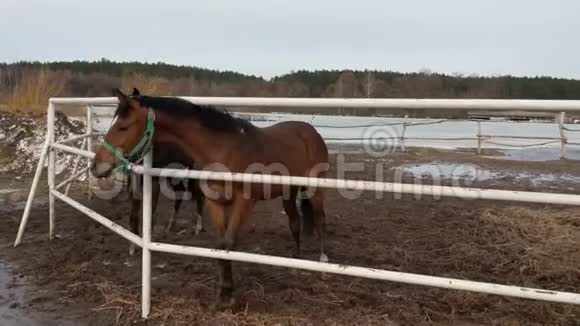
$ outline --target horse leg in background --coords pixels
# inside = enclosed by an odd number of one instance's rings
[[[203,214],[204,202],[205,202],[203,194],[199,186],[199,181],[195,179],[189,179],[189,188],[191,192],[192,198],[196,203],[196,212],[193,214],[196,219],[196,223],[194,231],[195,235],[199,235],[203,230]]]
[[[169,232],[174,230],[175,221],[183,200],[182,196],[185,190],[185,189],[182,185],[181,180],[180,183],[176,185],[171,186],[173,190],[173,194],[176,198],[173,198],[174,202],[174,209],[169,219],[165,229],[165,233],[169,233]],[[182,192],[180,193],[177,192]]]
[[[139,223],[140,219],[139,215],[141,203],[141,200],[137,198],[133,195],[133,192],[131,192],[131,203],[130,220],[130,224],[131,232],[135,234],[140,235],[139,227]],[[135,244],[131,241],[129,251],[129,255],[133,256],[135,249]]]
[[[290,230],[296,245],[294,254],[293,255],[294,258],[299,258],[301,249],[300,246],[300,216],[296,204],[296,200],[298,188],[293,186],[290,191],[290,199],[283,199],[283,206],[287,216],[288,216]]]
[[[142,176],[134,175],[132,181],[135,186],[131,188],[131,203],[130,222],[131,232],[140,236],[142,235],[142,229],[138,226],[140,226],[141,217],[143,217],[138,214],[141,212],[140,208],[142,208]],[[154,177],[152,181],[152,229],[156,219],[153,217],[157,208],[157,204],[159,197],[159,184],[158,180]],[[135,244],[131,242],[129,250],[129,255],[134,255],[135,248]]]
[[[310,198],[301,198],[301,208],[303,219],[305,233],[311,234],[313,225],[315,227],[319,237],[320,247],[320,262],[328,262],[328,257],[325,252],[325,222],[324,201],[323,192],[318,188]]]
[[[156,224],[157,224],[157,219],[155,216],[156,211],[158,206],[159,197],[160,193],[160,181],[159,177],[152,177],[152,197],[151,195],[152,200],[151,221],[151,228],[152,232],[154,232]]]

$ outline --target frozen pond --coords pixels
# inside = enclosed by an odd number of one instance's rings
[[[369,146],[376,150],[383,149],[389,151],[396,150],[400,145],[399,138],[403,129],[404,118],[339,116],[308,115],[302,114],[256,114],[243,113],[244,116],[250,116],[254,125],[262,127],[269,126],[281,121],[295,120],[308,122],[313,125],[330,145],[362,147]],[[408,126],[405,135],[405,145],[411,147],[425,147],[446,149],[461,148],[476,148],[478,142],[474,139],[478,131],[478,125],[477,121],[428,119],[407,119]],[[482,148],[506,150],[507,158],[519,160],[538,160],[559,159],[560,140],[524,139],[495,139],[494,142],[484,142]],[[482,135],[505,136],[531,136],[543,138],[555,138],[560,137],[557,123],[531,122],[481,121],[481,131]],[[103,108],[100,112],[101,116],[95,119],[95,128],[104,132],[110,127],[112,108]],[[570,159],[580,159],[580,146],[568,145],[566,157]],[[567,132],[568,142],[575,143],[580,143],[580,132]],[[538,147],[519,149],[512,146],[527,146],[546,142],[552,142]],[[580,129],[578,125],[571,124],[565,126],[571,129]],[[451,140],[443,140],[446,138],[454,138]]]

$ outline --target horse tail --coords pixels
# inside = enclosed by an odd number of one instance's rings
[[[298,196],[300,201],[300,207],[302,219],[302,230],[305,235],[310,236],[313,234],[314,226],[314,211],[311,199],[306,196],[306,190],[304,187],[299,190]]]

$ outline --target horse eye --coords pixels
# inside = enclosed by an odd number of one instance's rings
[[[124,131],[128,130],[128,126],[119,126],[119,130]]]

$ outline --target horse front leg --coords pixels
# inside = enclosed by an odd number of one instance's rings
[[[206,204],[208,214],[217,232],[218,249],[222,249],[223,238],[226,232],[227,222],[225,212],[226,207],[221,203],[207,199]],[[222,303],[222,297],[227,290],[225,292],[223,288],[230,288],[230,294],[233,287],[233,284],[231,270],[231,262],[224,260],[218,260],[218,266],[220,270],[219,275],[217,301]]]
[[[139,215],[141,204],[141,194],[142,184],[141,186],[142,179],[139,175],[132,173],[129,178],[128,187],[131,203],[131,209],[130,214],[129,221],[131,232],[139,236],[142,234],[139,229],[140,221],[140,215]],[[133,257],[135,250],[135,245],[132,241],[129,248],[129,255]]]
[[[247,219],[254,205],[254,201],[240,198],[239,200],[235,200],[231,208],[230,219],[226,223],[225,214],[225,207],[209,200],[207,207],[210,214],[215,225],[220,227],[221,231],[217,233],[222,233],[219,240],[218,248],[228,251],[234,249],[235,243],[240,227]],[[221,277],[220,281],[219,300],[220,304],[231,305],[234,303],[233,292],[234,288],[231,261],[227,260],[220,260]]]
[[[130,224],[131,232],[137,235],[140,235],[139,229],[140,219],[139,212],[139,208],[141,205],[141,200],[138,199],[131,196],[131,203],[130,220]],[[129,251],[129,255],[133,257],[135,250],[135,245],[132,241],[130,244]]]

